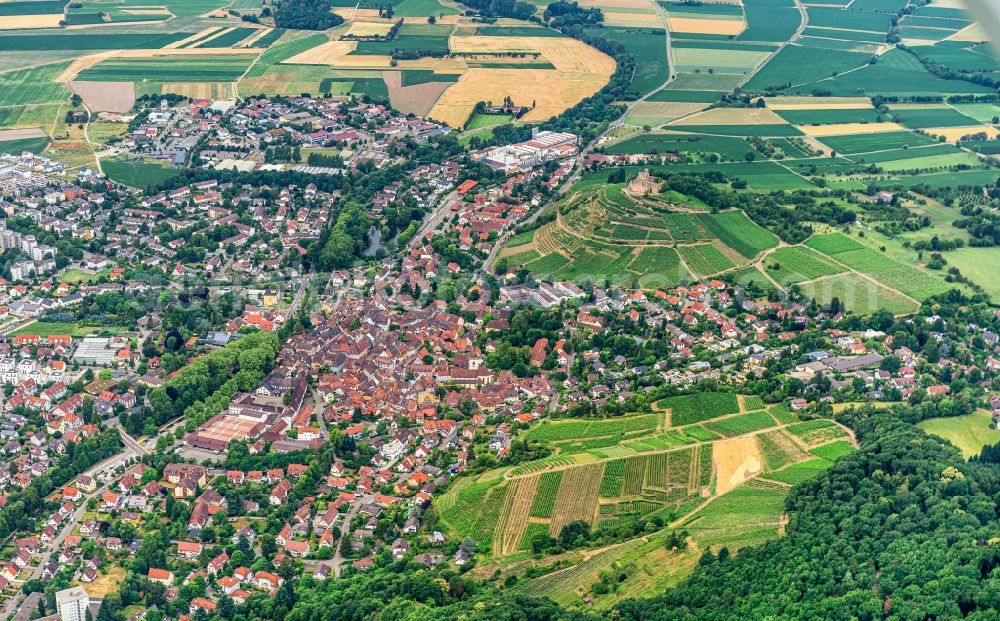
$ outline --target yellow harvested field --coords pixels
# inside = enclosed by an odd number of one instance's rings
[[[282,62],[289,64],[325,64],[332,65],[336,64],[343,58],[355,51],[358,42],[352,41],[331,41],[309,49]]]
[[[558,72],[576,72],[610,77],[615,69],[615,63],[612,58],[578,40],[559,37],[473,37],[451,37],[450,46],[452,51],[458,53],[492,52],[496,53],[517,52],[538,52],[555,67]]]
[[[766,102],[767,108],[774,110],[804,110],[837,109],[868,109],[872,107],[871,99],[863,97],[834,97],[822,98],[788,96],[768,98]]]
[[[693,18],[668,16],[668,28],[671,32],[682,33],[710,34],[723,35],[739,35],[745,30],[745,23],[740,20]]]
[[[762,471],[763,467],[763,458],[756,437],[751,436],[720,441],[713,443],[712,459],[713,469],[716,474],[716,494],[721,495],[726,493]]]
[[[898,123],[888,122],[882,122],[880,123],[852,123],[825,125],[800,125],[796,127],[805,134],[814,137],[823,137],[872,133],[878,133],[902,131],[909,131]]]
[[[676,122],[673,126],[694,125],[782,125],[788,123],[771,110],[764,108],[716,108],[690,116]]]
[[[120,567],[113,567],[108,570],[106,574],[98,574],[98,577],[91,583],[86,586],[86,590],[91,597],[99,598],[103,598],[109,593],[117,590],[119,585],[123,580],[125,576],[125,570]]]
[[[182,95],[194,99],[207,99],[228,98],[236,96],[236,89],[234,83],[220,82],[184,82],[182,83],[163,83],[161,93],[167,94],[168,93]]]
[[[113,51],[109,52],[103,52],[77,58],[67,66],[61,74],[55,78],[54,82],[60,82],[64,83],[73,80],[80,72],[93,66],[101,61],[114,55]]]
[[[985,133],[991,139],[995,139],[1000,133],[1000,131],[991,126],[981,125],[974,126],[933,128],[927,128],[924,131],[933,136],[944,136],[948,142],[953,142],[959,140],[965,136],[980,133]]]
[[[58,14],[36,15],[16,15],[4,16],[0,21],[0,30],[30,29],[45,28],[58,28],[64,17],[63,13]]]
[[[609,26],[630,27],[662,27],[662,23],[658,15],[654,13],[640,13],[626,12],[604,11],[604,23]]]
[[[992,38],[986,31],[980,22],[976,22],[948,37],[948,40],[967,42],[977,42],[990,41]],[[936,2],[935,7],[939,6]]]
[[[504,97],[509,95],[516,105],[530,105],[533,101],[536,106],[521,118],[525,121],[542,121],[557,115],[600,90],[606,83],[610,74],[567,73],[558,71],[534,69],[495,69],[471,68],[453,85],[446,90],[430,112],[429,117],[457,128],[463,127],[478,101],[502,101]]]
[[[357,37],[378,36],[385,36],[392,29],[392,24],[388,22],[378,22],[354,21],[346,34]]]
[[[560,113],[596,92],[605,85],[615,68],[614,59],[577,40],[557,37],[453,37],[450,42],[451,50],[460,53],[482,53],[537,52],[552,64],[555,69],[511,69],[471,68],[453,85],[446,90],[430,112],[430,117],[455,127],[464,126],[477,102],[490,100],[499,101],[509,95],[517,105],[529,106],[534,102],[536,106],[522,118],[526,121],[541,121]]]
[[[439,73],[461,73],[466,70],[467,65],[463,59],[457,58],[435,58],[427,57],[425,58],[410,60],[399,60],[394,68],[398,70],[410,69],[419,70],[433,70]]]
[[[391,64],[392,58],[387,55],[350,55],[357,47],[357,41],[331,41],[310,49],[283,61],[282,64],[299,64],[326,65],[336,68],[386,70],[420,69],[451,73],[462,73],[467,67],[465,61],[459,58],[424,58],[412,60],[399,60],[394,68]]]

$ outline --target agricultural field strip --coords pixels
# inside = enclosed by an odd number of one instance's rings
[[[856,269],[836,259],[837,256],[821,252],[825,258],[836,264],[838,266],[844,268],[845,271],[853,274],[880,287],[884,287],[897,293],[918,306],[920,305],[920,301],[913,297],[889,285],[878,280],[872,276]],[[797,284],[814,283],[830,278],[841,276],[843,272],[836,274],[832,274],[822,275],[814,279],[803,281]]]
[[[599,458],[581,463],[572,461],[572,458],[567,455],[561,463],[557,463],[552,467],[524,472],[507,471],[503,476],[508,480],[514,480],[520,478],[535,476],[540,472],[557,472],[567,470],[571,468],[611,462],[623,458],[619,456],[614,456]],[[677,452],[688,450],[705,445],[712,445],[721,438],[715,438],[711,440],[696,440],[690,443],[661,450],[642,452],[636,452],[634,456]],[[775,425],[728,437],[727,440],[744,437],[749,437],[788,427],[792,425],[801,424],[801,420],[787,423],[780,423],[776,420]],[[700,427],[705,423],[745,416],[752,412],[737,412],[737,413],[706,419],[697,423],[676,427],[668,427],[663,431],[680,430],[693,427]],[[638,438],[628,438],[627,441],[633,441]],[[835,421],[830,421],[839,426]]]

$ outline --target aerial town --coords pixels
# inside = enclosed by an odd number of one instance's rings
[[[0,621],[712,621],[720,619],[1000,619],[995,584],[1000,577],[1000,261],[1000,58],[975,0],[659,0],[515,1],[167,0],[163,6],[101,1],[5,0],[0,9]]]

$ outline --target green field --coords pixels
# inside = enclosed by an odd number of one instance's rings
[[[400,0],[396,3],[393,3],[393,14],[402,17],[414,17],[450,15],[458,12],[455,8],[441,4],[436,0]]]
[[[646,101],[655,102],[673,102],[696,103],[715,103],[720,99],[721,93],[713,91],[694,91],[663,89],[650,95]]]
[[[794,246],[780,248],[769,254],[764,264],[767,271],[773,278],[782,284],[786,285],[814,279],[818,277],[836,274],[846,271],[843,267],[837,265],[820,254],[806,247]]]
[[[431,70],[404,70],[401,76],[401,86],[411,86],[425,83],[436,82],[457,82],[461,74],[457,74],[437,73]]]
[[[810,82],[794,86],[786,92],[792,93],[809,94],[816,90],[821,90],[832,96],[884,95],[905,96],[947,95],[964,93],[973,94],[982,94],[993,93],[991,89],[978,84],[960,80],[947,80],[930,73],[915,56],[901,49],[892,49],[879,57],[878,63],[819,82]]]
[[[853,453],[855,449],[848,441],[836,441],[831,443],[820,446],[810,450],[810,453],[816,456],[830,461],[834,461],[840,457]]]
[[[739,412],[737,396],[731,393],[721,393],[703,392],[666,398],[656,403],[657,409],[671,409],[670,422],[671,426],[677,426],[684,425]]]
[[[744,0],[742,2],[747,23],[747,29],[737,37],[737,41],[757,41],[780,42],[786,41],[795,33],[801,22],[801,17],[793,0]]]
[[[948,263],[958,268],[962,274],[984,288],[985,292],[994,300],[1000,300],[1000,280],[997,276],[996,261],[996,248],[981,248],[967,247],[947,252],[946,257]]]
[[[775,421],[767,412],[759,411],[706,422],[704,427],[728,437],[738,436],[775,426]]]
[[[807,44],[816,47],[826,47],[830,41],[840,41],[849,44],[865,44],[872,45],[884,41],[885,35],[881,33],[861,31],[855,31],[829,28],[808,26],[804,32],[804,36],[799,39],[800,43]]]
[[[954,47],[942,45],[926,46],[914,46],[913,51],[920,57],[950,68],[955,70],[972,72],[983,71],[995,71],[1000,69],[1000,62],[981,46],[966,43],[960,47]]]
[[[1000,442],[1000,432],[989,427],[992,417],[989,411],[984,409],[980,409],[970,414],[956,417],[938,418],[929,419],[918,423],[918,426],[928,433],[936,435],[950,442],[960,449],[963,455],[968,458],[979,453],[984,446],[991,445]]]
[[[815,186],[777,163],[768,161],[752,162],[753,163],[741,162],[718,164],[677,164],[673,165],[631,166],[624,167],[629,178],[642,170],[684,173],[699,173],[711,171],[723,172],[732,180],[745,180],[751,188],[759,191],[811,189]],[[584,183],[597,183],[606,182],[610,169],[595,171],[583,174]]]
[[[465,129],[468,131],[501,125],[509,122],[514,119],[512,115],[496,114],[482,114],[474,113],[472,117],[467,124]]]
[[[709,276],[728,269],[734,267],[734,263],[711,244],[701,244],[693,246],[680,246],[679,251],[686,265],[695,273],[702,276]]]
[[[833,255],[842,252],[866,248],[864,245],[840,233],[829,233],[831,234],[814,235],[806,241],[806,245],[823,253]]]
[[[839,300],[843,308],[856,314],[867,315],[882,309],[894,314],[912,313],[917,310],[918,305],[897,292],[854,273],[842,273],[809,281],[796,283],[801,292],[808,297],[816,299],[819,304],[826,306],[835,298]]]
[[[962,114],[954,109],[946,107],[910,108],[895,109],[890,107],[890,114],[894,119],[898,118],[898,122],[904,126],[913,129],[941,127],[956,127],[976,125],[976,120]]]
[[[870,55],[857,52],[839,51],[794,45],[789,45],[784,48],[754,76],[745,87],[752,91],[760,91],[803,83],[815,82],[852,69],[864,66],[868,63]]]
[[[835,28],[886,33],[891,25],[891,16],[884,13],[879,13],[821,7],[808,7],[809,26]]]
[[[545,421],[533,427],[523,434],[524,439],[548,442],[561,442],[585,440],[590,438],[613,437],[624,437],[629,435],[644,434],[655,430],[659,422],[660,416],[656,414],[624,416],[612,419],[568,419],[549,421]]]
[[[758,291],[766,293],[773,291],[777,291],[777,287],[756,267],[752,265],[745,268],[729,271],[725,276],[725,280],[734,284],[743,289],[756,287]]]
[[[710,134],[728,136],[784,137],[801,136],[802,132],[790,124],[758,124],[756,125],[670,125],[666,128],[673,131],[681,131],[691,133]]]
[[[723,243],[732,248],[748,259],[752,259],[763,250],[777,246],[779,241],[774,234],[751,221],[743,212],[736,210],[732,210],[723,212],[701,216],[702,221],[710,231],[718,237]]]
[[[62,14],[67,3],[56,0],[14,0],[16,1],[0,3],[0,17],[9,16]]]
[[[54,63],[0,74],[0,106],[22,106],[30,104],[40,104],[56,102],[68,102],[71,95],[70,91],[64,84],[53,81],[66,67],[69,63]]]
[[[225,48],[235,45],[258,31],[252,28],[235,28],[229,32],[204,43],[197,45],[198,48]]]
[[[534,26],[481,26],[476,29],[475,36],[485,36],[520,37],[526,36],[535,37],[543,36],[552,37],[564,36],[556,30]]]
[[[191,58],[115,59],[106,60],[80,73],[76,80],[87,81],[214,82],[231,82],[237,80],[244,72],[253,60],[251,56],[199,56]]]
[[[645,94],[662,85],[667,79],[666,38],[664,30],[654,29],[635,29],[602,28],[586,30],[589,34],[623,44],[635,60],[636,68],[631,81],[631,87],[641,95]]]
[[[838,261],[862,273],[870,276],[882,284],[920,300],[945,292],[955,287],[928,271],[900,263],[873,249],[866,248],[838,253],[833,257]]]
[[[777,536],[781,513],[784,509],[785,493],[743,485],[715,499],[687,519],[681,527],[689,532],[696,540],[717,545],[724,545],[733,550],[743,546],[758,543]]]
[[[44,338],[53,335],[70,335],[76,337],[80,337],[91,334],[116,334],[121,332],[121,329],[113,327],[82,326],[75,322],[46,322],[36,321],[20,328],[10,333],[10,337],[26,334],[36,335]]]
[[[0,141],[0,153],[19,154],[26,151],[36,154],[41,153],[49,143],[48,137],[39,137],[37,138],[31,138],[12,140]]]
[[[768,479],[794,485],[814,477],[832,466],[832,462],[828,460],[820,458],[816,458],[788,466],[778,471],[766,474]]]
[[[610,146],[606,150],[609,154],[628,153],[648,153],[654,149],[659,152],[696,153],[717,153],[722,158],[732,160],[742,159],[749,152],[753,152],[752,148],[744,139],[715,136],[692,136],[673,134],[650,133],[637,135]]]
[[[352,54],[363,55],[387,55],[396,50],[409,51],[448,52],[448,38],[452,30],[451,26],[423,24],[404,24],[399,30],[395,38],[390,41],[362,41],[358,43],[356,51]]]
[[[934,144],[934,140],[926,136],[910,132],[881,132],[883,133],[860,134],[826,137],[820,140],[838,154],[846,155],[924,145]]]
[[[168,44],[192,36],[193,32],[134,34],[117,33],[113,34],[77,34],[46,34],[0,35],[0,52],[13,51],[99,50],[116,49],[158,49]]]
[[[775,112],[781,117],[790,123],[798,125],[811,125],[877,122],[881,117],[875,109],[830,109],[828,110],[780,110]]]
[[[718,44],[714,47],[705,47],[702,42],[681,42],[673,45],[674,71],[689,72],[709,71],[721,73],[746,74],[764,60],[771,53],[771,48],[755,49],[738,49],[734,46]]]
[[[142,162],[124,162],[113,160],[101,160],[102,168],[109,179],[133,187],[143,189],[152,184],[158,183],[178,174],[178,169],[154,163]]]

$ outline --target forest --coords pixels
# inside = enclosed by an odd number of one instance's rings
[[[314,30],[324,30],[338,26],[344,21],[342,17],[330,11],[331,5],[330,0],[283,0],[274,16],[276,26],[280,28],[288,28]]]

